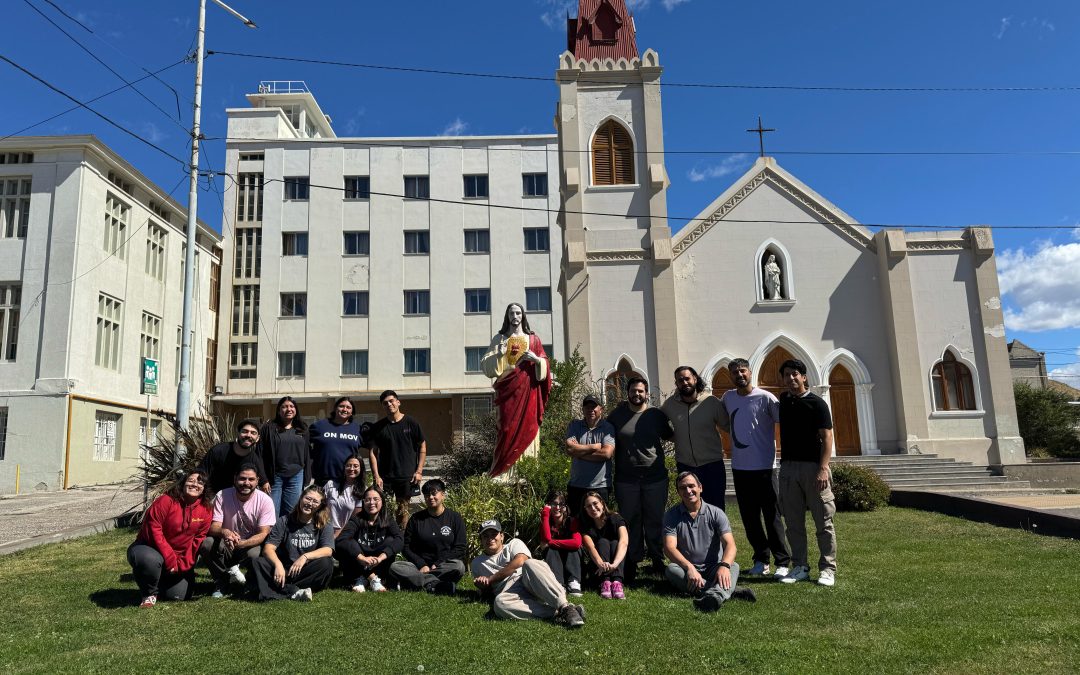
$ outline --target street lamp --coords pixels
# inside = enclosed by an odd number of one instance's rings
[[[191,392],[190,367],[192,348],[193,301],[195,274],[195,257],[197,245],[197,201],[199,146],[200,139],[202,82],[204,54],[206,0],[200,0],[196,55],[196,65],[193,116],[191,156],[189,171],[189,193],[186,232],[187,247],[185,259],[180,370],[177,397],[177,423],[180,428],[187,429],[190,414],[190,398]],[[256,24],[220,0],[212,1],[251,28],[256,28]]]

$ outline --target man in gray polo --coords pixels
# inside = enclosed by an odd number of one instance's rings
[[[694,606],[705,612],[717,611],[725,601],[732,598],[755,601],[756,597],[751,589],[736,586],[739,574],[739,565],[735,562],[736,546],[727,517],[723,511],[701,499],[701,483],[694,473],[685,470],[677,476],[676,485],[681,502],[668,511],[664,519],[664,550],[670,562],[666,570],[667,579],[676,589],[694,596]]]
[[[605,503],[608,499],[612,478],[612,460],[615,444],[615,430],[611,423],[603,419],[603,410],[597,397],[590,394],[582,399],[583,419],[571,421],[567,429],[565,445],[567,454],[571,457],[571,465],[567,496],[569,508],[574,516],[580,516],[582,503],[587,492],[596,491]]]

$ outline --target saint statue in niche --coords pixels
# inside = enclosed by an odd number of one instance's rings
[[[763,267],[763,277],[766,293],[767,300],[778,300],[783,299],[782,292],[781,269],[776,260],[776,255],[770,253]]]
[[[498,438],[489,475],[495,477],[509,470],[520,457],[526,454],[535,455],[539,447],[539,430],[552,384],[549,362],[540,339],[529,327],[523,306],[517,302],[507,306],[502,327],[494,337],[482,360],[483,371],[489,377],[495,378],[493,384],[495,391],[494,403],[498,410]]]

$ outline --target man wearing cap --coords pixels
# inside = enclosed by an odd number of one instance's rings
[[[465,573],[466,537],[465,523],[460,514],[444,506],[446,486],[441,479],[431,479],[424,484],[422,490],[427,509],[419,512],[409,519],[404,535],[403,559],[390,565],[389,578],[404,590],[421,590],[440,595],[453,595],[456,591],[456,584]]]
[[[545,562],[533,559],[527,546],[520,539],[514,538],[504,543],[505,536],[499,520],[489,519],[481,524],[479,534],[483,554],[474,558],[470,564],[474,582],[481,596],[492,600],[493,612],[497,618],[525,620],[532,618],[547,619],[553,617],[556,623],[572,628],[584,625],[584,607],[568,603],[564,589]]]
[[[575,419],[568,426],[565,444],[567,453],[571,458],[570,476],[567,493],[567,501],[572,514],[579,517],[586,492],[596,491],[606,503],[610,491],[612,476],[612,459],[615,445],[615,431],[611,423],[603,419],[603,410],[597,397],[589,393],[582,400],[583,419]]]

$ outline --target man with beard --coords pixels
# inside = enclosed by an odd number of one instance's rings
[[[728,369],[737,388],[724,393],[721,400],[730,417],[732,475],[739,509],[748,540],[753,548],[753,566],[744,573],[753,576],[761,576],[770,573],[770,557],[775,559],[776,566],[775,577],[779,579],[788,574],[790,561],[777,496],[777,479],[774,469],[776,451],[775,440],[775,426],[779,421],[779,405],[775,396],[769,392],[751,385],[752,372],[748,361],[737,357],[728,364]]]
[[[259,486],[268,482],[263,463],[256,447],[259,440],[259,422],[251,419],[244,419],[236,427],[237,437],[234,441],[220,443],[212,447],[204,456],[199,466],[211,477],[207,489],[217,493],[232,486],[238,469],[245,464],[255,465]]]
[[[676,392],[663,403],[662,408],[670,420],[675,432],[674,439],[677,468],[679,472],[693,472],[700,479],[702,500],[723,510],[725,505],[726,477],[723,446],[719,431],[729,429],[729,420],[727,412],[719,399],[710,394],[704,394],[705,385],[693,367],[684,365],[674,369]]]
[[[648,383],[641,377],[631,377],[626,384],[627,401],[619,405],[607,418],[615,430],[614,475],[614,491],[620,514],[626,520],[629,536],[629,545],[627,555],[627,581],[632,583],[638,565],[648,553],[655,573],[664,571],[662,526],[668,491],[668,473],[665,463],[663,440],[672,438],[673,432],[665,412],[649,404]]]
[[[243,584],[246,578],[237,565],[243,563],[250,567],[250,561],[259,557],[262,544],[276,521],[274,503],[267,494],[257,489],[258,481],[258,472],[253,464],[243,464],[235,474],[234,487],[221,491],[215,499],[213,519],[209,532],[200,550],[215,583],[213,597],[220,598],[227,592],[230,579]]]

